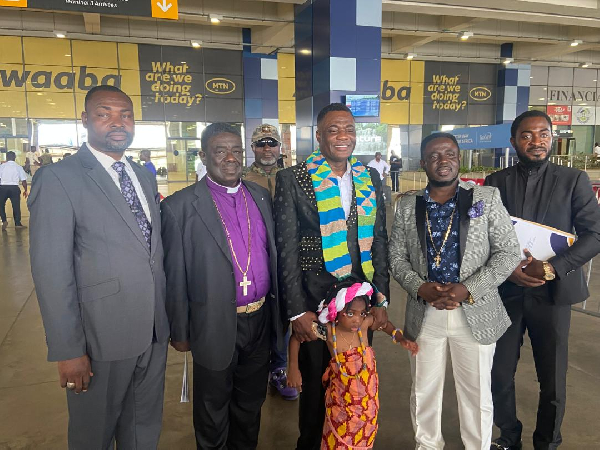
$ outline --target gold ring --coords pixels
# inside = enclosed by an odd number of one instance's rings
[[[67,388],[71,390],[75,389],[76,385],[74,382],[67,382],[66,385]]]

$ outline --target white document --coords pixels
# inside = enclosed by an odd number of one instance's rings
[[[521,256],[524,257],[523,251],[525,248],[529,250],[533,257],[539,260],[545,261],[556,255],[561,254],[575,242],[576,238],[574,234],[568,233],[537,223],[511,216],[512,221],[519,240],[521,252]]]

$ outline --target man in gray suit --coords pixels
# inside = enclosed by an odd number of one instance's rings
[[[458,400],[461,435],[466,450],[489,449],[492,432],[491,370],[496,342],[508,327],[510,322],[496,289],[519,263],[519,243],[509,216],[502,204],[498,190],[476,186],[458,181],[460,154],[455,136],[445,133],[435,133],[425,138],[421,145],[421,165],[430,180],[426,189],[402,198],[397,209],[390,242],[390,268],[394,277],[408,293],[405,328],[406,337],[419,343],[419,353],[411,359],[412,385],[410,405],[417,449],[441,449],[444,445],[441,429],[441,408],[448,346],[450,351]]]
[[[123,152],[131,145],[134,134],[133,104],[126,94],[113,86],[99,86],[87,92],[82,121],[88,133],[88,140],[75,155],[40,169],[35,178],[28,204],[31,213],[30,222],[31,267],[47,339],[49,361],[57,361],[61,386],[66,389],[69,414],[69,448],[86,450],[111,448],[115,439],[120,449],[151,449],[157,447],[161,428],[165,367],[169,327],[165,309],[165,281],[158,194],[155,180],[147,170],[126,159]]]

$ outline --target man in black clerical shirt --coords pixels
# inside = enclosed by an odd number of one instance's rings
[[[516,118],[511,127],[511,142],[519,158],[518,164],[488,176],[485,184],[500,188],[503,203],[511,215],[571,233],[576,232],[577,240],[570,248],[546,261],[537,260],[526,251],[522,258],[526,257],[505,283],[500,286],[499,291],[512,324],[497,344],[492,373],[492,389],[494,405],[494,422],[501,431],[501,436],[492,443],[491,449],[521,449],[522,423],[517,419],[514,378],[526,328],[531,342],[540,388],[537,422],[533,437],[534,449],[556,449],[562,441],[560,430],[565,411],[568,340],[571,312],[570,305],[585,300],[589,295],[581,267],[600,252],[600,210],[586,173],[576,169],[556,165],[548,161],[552,143],[552,121],[544,112],[528,111]]]

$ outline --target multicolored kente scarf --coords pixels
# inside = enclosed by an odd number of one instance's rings
[[[347,226],[344,212],[341,201],[341,196],[337,178],[318,148],[307,158],[307,168],[311,178],[317,202],[322,240],[322,247],[324,260],[327,271],[341,280],[351,275],[352,264],[347,244]],[[373,232],[376,216],[376,193],[368,170],[354,157],[350,157],[349,161],[351,165],[353,180],[356,196],[356,202],[358,217],[358,239],[362,268],[367,280],[372,281],[374,270],[371,258],[371,248],[373,240]]]

